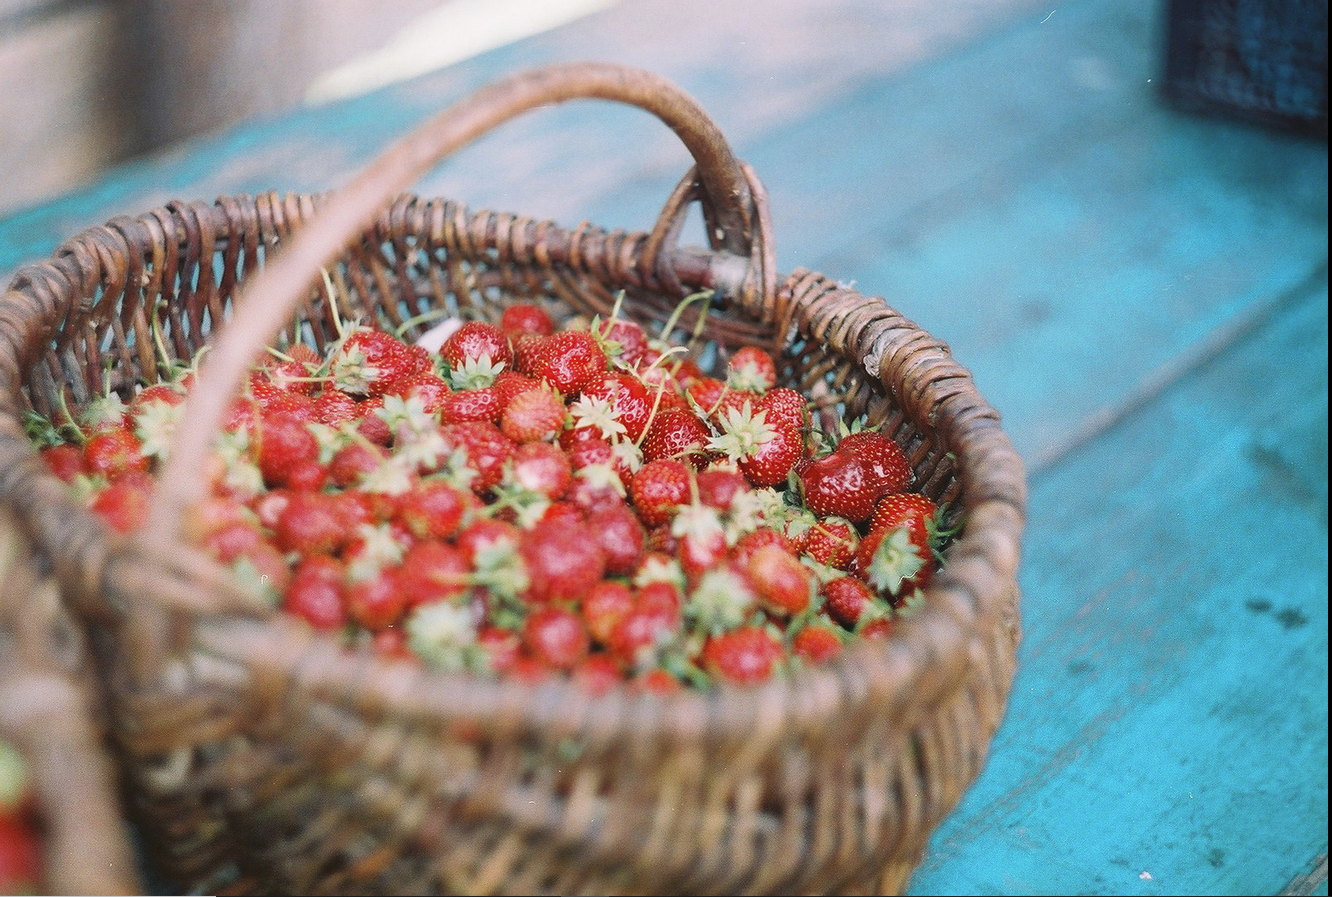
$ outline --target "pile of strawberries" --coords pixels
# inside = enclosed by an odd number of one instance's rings
[[[7,742],[0,740],[0,895],[36,894],[41,874],[41,849],[33,795],[29,782],[25,764],[18,751]]]
[[[188,537],[290,613],[348,643],[446,670],[512,676],[528,681],[564,674],[597,693],[622,680],[650,690],[760,683],[796,665],[826,662],[854,638],[883,637],[936,569],[945,539],[935,502],[911,490],[913,470],[895,440],[870,430],[823,433],[813,426],[805,395],[778,385],[772,356],[753,346],[723,356],[711,377],[685,347],[668,345],[617,314],[558,328],[544,306],[522,302],[505,308],[498,321],[446,321],[412,345],[379,328],[351,323],[323,354],[297,342],[255,367],[203,469],[212,495],[188,515]],[[168,450],[194,372],[187,368],[124,401],[112,394],[59,421],[34,420],[30,431],[52,471],[70,483],[112,528],[127,533],[142,525],[157,466]]]

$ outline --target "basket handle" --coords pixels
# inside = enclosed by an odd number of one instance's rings
[[[733,254],[749,268],[746,284],[769,300],[775,284],[766,207],[755,202],[752,172],[736,159],[719,128],[693,99],[669,82],[649,72],[613,64],[575,63],[537,68],[500,80],[433,116],[370,163],[345,189],[337,192],[248,285],[231,318],[201,366],[200,384],[191,394],[155,496],[140,547],[155,553],[168,549],[179,531],[184,508],[202,496],[204,484],[197,475],[198,459],[206,457],[213,435],[221,426],[229,398],[239,391],[246,371],[265,344],[286,323],[298,302],[314,285],[318,272],[329,265],[371,224],[380,210],[444,157],[517,115],[543,106],[580,98],[619,101],[654,114],[677,134],[696,161],[697,187],[687,198],[710,201],[705,211],[712,248]],[[648,242],[649,253],[657,253],[678,234],[682,192],[678,187]],[[661,255],[656,268],[665,272],[667,256]]]

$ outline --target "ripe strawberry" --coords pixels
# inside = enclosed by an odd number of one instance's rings
[[[587,530],[594,536],[606,559],[606,573],[611,576],[629,575],[636,568],[645,550],[646,533],[637,515],[623,502],[617,501],[591,510],[586,517]]]
[[[531,654],[549,669],[569,670],[580,664],[587,655],[590,645],[590,637],[588,631],[579,615],[568,608],[556,606],[545,606],[532,611],[525,620],[522,633],[522,641]]]
[[[845,571],[856,557],[856,550],[859,543],[859,533],[849,521],[836,517],[826,517],[808,529],[800,546],[802,551],[818,563]]]
[[[394,382],[387,394],[395,395],[405,399],[416,397],[419,400],[427,413],[436,414],[440,412],[447,398],[454,391],[445,380],[433,372],[421,372],[403,378]]]
[[[459,423],[471,421],[499,422],[503,408],[500,395],[492,386],[473,389],[464,389],[441,396],[437,410],[442,424]]]
[[[533,303],[515,303],[505,308],[501,314],[499,327],[506,336],[513,338],[521,334],[549,335],[554,332],[554,322],[544,308]]]
[[[82,453],[79,447],[71,443],[65,443],[45,447],[40,450],[39,454],[49,470],[60,479],[67,483],[72,483],[82,470]]]
[[[305,555],[334,553],[347,544],[352,535],[347,528],[347,520],[343,512],[344,504],[331,495],[317,492],[293,492],[287,494],[287,501],[279,513],[274,526],[275,542],[282,551]]]
[[[588,655],[571,670],[571,680],[580,687],[593,696],[604,695],[614,688],[622,679],[622,673],[618,665],[610,655],[605,653],[594,653]]]
[[[386,332],[366,326],[358,326],[345,335],[331,350],[328,361],[329,372],[336,389],[357,396],[376,396],[384,394],[396,382],[416,372],[417,362],[404,343]]]
[[[610,420],[618,422],[620,427],[607,426],[599,420],[593,420],[607,439],[621,432],[631,442],[637,442],[647,426],[651,414],[653,402],[647,386],[637,376],[622,372],[610,372],[598,378],[593,378],[583,389],[583,399],[594,398],[605,401]]]
[[[864,464],[879,496],[892,492],[902,492],[912,481],[914,474],[900,445],[893,439],[876,431],[861,431],[846,436],[839,442],[836,451],[849,452]]]
[[[723,511],[728,510],[737,494],[750,491],[751,485],[744,475],[735,469],[724,467],[711,467],[697,474],[696,479],[699,502],[713,508]]]
[[[937,506],[928,497],[915,493],[894,493],[881,499],[874,511],[870,530],[862,540],[857,550],[857,566],[869,584],[898,600],[928,584],[937,565],[931,538]]]
[[[811,623],[798,631],[792,639],[792,654],[814,664],[825,663],[838,655],[843,648],[842,638],[830,627],[817,623]]]
[[[345,568],[340,561],[327,555],[310,555],[300,561],[283,596],[283,606],[286,611],[306,621],[317,630],[332,632],[341,629],[347,621],[344,590]]]
[[[743,685],[759,684],[770,679],[776,669],[782,654],[782,645],[765,627],[745,626],[709,638],[700,655],[705,668],[714,675],[728,682]]]
[[[514,445],[495,425],[485,420],[443,425],[440,429],[446,451],[463,450],[466,467],[476,474],[469,485],[473,492],[479,495],[485,494],[499,484],[502,478],[505,465],[513,453]]]
[[[522,533],[519,549],[529,580],[525,597],[530,604],[569,603],[580,599],[604,577],[605,557],[595,540],[581,527],[529,530]]]
[[[345,488],[360,484],[366,477],[382,467],[389,457],[389,452],[379,445],[369,442],[353,441],[337,450],[329,461],[327,467],[329,480],[337,486]]]
[[[493,383],[492,387],[499,396],[501,404],[501,414],[516,395],[541,386],[540,381],[512,370],[504,370],[497,375]]]
[[[82,448],[82,466],[85,473],[112,481],[129,471],[147,472],[150,460],[141,453],[142,443],[132,430],[125,426],[103,428],[88,438]]]
[[[824,583],[820,591],[825,599],[824,607],[831,618],[848,630],[856,630],[862,623],[862,619],[868,621],[883,616],[888,612],[886,607],[876,599],[873,593],[865,582],[853,576],[841,576]]]
[[[314,419],[320,423],[336,428],[345,423],[359,419],[362,413],[358,410],[356,400],[346,393],[333,389],[327,389],[315,397],[312,409]]]
[[[692,581],[725,558],[727,550],[726,535],[719,512],[715,509],[702,504],[695,503],[682,506],[671,522],[671,532],[679,541],[677,552],[682,567],[687,577]]]
[[[553,440],[563,431],[567,412],[562,398],[550,389],[538,387],[513,396],[503,410],[499,421],[501,432],[516,443],[524,443]]]
[[[803,395],[796,390],[786,387],[775,387],[762,394],[757,403],[758,410],[766,411],[770,422],[784,421],[802,432],[809,427],[810,417],[808,403]]]
[[[628,614],[635,604],[635,597],[629,586],[617,580],[607,579],[598,583],[589,590],[581,603],[581,611],[585,625],[594,640],[603,645],[609,642],[614,627]]]
[[[731,389],[746,390],[761,393],[773,388],[776,383],[776,373],[774,361],[769,353],[757,347],[751,346],[742,346],[732,355],[727,364],[727,384]]]
[[[617,317],[598,328],[598,334],[605,343],[613,344],[617,350],[614,356],[615,363],[630,371],[641,364],[649,348],[649,339],[642,326],[632,321]]]
[[[1,813],[0,818],[0,894],[25,894],[40,893],[40,882],[43,870],[39,830],[27,815],[18,813]]]
[[[794,556],[798,549],[796,545],[782,533],[769,527],[761,527],[739,537],[731,550],[731,559],[742,567],[747,567],[752,556],[758,551],[768,545],[775,545],[787,553]]]
[[[801,469],[799,476],[801,480],[805,506],[818,517],[836,516],[858,523],[868,518],[873,510],[875,501],[883,493],[862,460],[850,453],[835,451],[827,456],[811,461]]]
[[[543,338],[535,348],[530,363],[530,375],[545,380],[564,396],[574,395],[607,371],[608,365],[606,355],[592,334],[586,331],[561,331]]]
[[[147,522],[153,480],[141,472],[124,474],[93,496],[89,508],[117,532],[128,533],[141,529]]]
[[[471,583],[471,568],[462,550],[454,545],[439,541],[429,540],[415,543],[408,548],[395,575],[397,584],[404,594],[407,609],[434,602],[451,600],[464,594]]]
[[[407,607],[407,594],[398,581],[396,568],[387,568],[372,571],[362,578],[354,578],[346,585],[345,592],[348,618],[357,625],[373,632],[391,628],[401,621]]]
[[[714,377],[704,376],[691,382],[686,392],[702,411],[711,418],[721,404],[723,394],[728,390],[725,383]]]
[[[485,360],[493,365],[509,365],[512,360],[512,351],[507,335],[497,326],[483,321],[470,321],[463,324],[448,337],[440,348],[440,355],[453,371],[461,370],[468,362]]]
[[[525,489],[552,501],[562,498],[569,489],[573,477],[569,457],[555,445],[548,442],[523,442],[514,451],[511,458],[510,480]]]
[[[674,516],[679,506],[689,504],[691,477],[690,469],[678,460],[662,459],[647,462],[635,475],[631,485],[633,503],[645,526],[650,529],[667,522]]]
[[[775,544],[769,544],[757,549],[750,557],[746,567],[761,602],[766,609],[778,617],[790,617],[799,614],[809,606],[816,582],[812,571],[787,551]]]
[[[676,408],[659,409],[647,429],[642,446],[643,456],[647,462],[662,459],[686,459],[697,469],[702,470],[709,462],[709,445],[712,435],[706,426],[690,411]]]
[[[376,396],[358,402],[355,409],[357,416],[356,433],[373,443],[387,446],[393,442],[393,430],[381,412],[384,407],[384,396]]]
[[[471,492],[464,493],[445,479],[427,479],[416,482],[407,490],[394,498],[394,517],[403,524],[419,539],[449,539],[457,533],[462,523],[465,512],[476,503]]]
[[[285,414],[263,416],[258,435],[258,453],[257,462],[266,484],[271,487],[286,486],[294,470],[307,462],[317,462],[319,454],[318,440],[299,417]]]
[[[677,622],[661,607],[638,604],[614,624],[606,646],[611,656],[628,669],[641,671],[655,667],[658,650],[673,636]]]

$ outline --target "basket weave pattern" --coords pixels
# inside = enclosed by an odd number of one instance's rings
[[[596,699],[564,681],[532,685],[448,675],[355,654],[252,601],[207,559],[175,539],[116,539],[48,473],[23,435],[20,416],[29,407],[48,414],[102,391],[156,380],[155,329],[173,356],[186,359],[261,299],[246,286],[334,208],[326,197],[268,194],[170,206],[80,233],[47,262],[22,270],[0,302],[0,494],[54,570],[68,603],[92,635],[111,708],[117,754],[157,868],[183,888],[237,892],[524,893],[856,893],[901,891],[933,830],[978,773],[1008,697],[1018,633],[1016,577],[1026,489],[1021,466],[992,410],[945,345],[876,299],[802,269],[779,281],[772,268],[762,187],[743,165],[732,172],[750,191],[739,224],[708,187],[710,160],[691,147],[702,171],[687,174],[651,233],[608,232],[589,224],[574,228],[400,193],[326,268],[333,295],[305,270],[287,322],[323,345],[336,338],[334,311],[397,326],[432,308],[494,321],[506,303],[543,297],[577,315],[608,314],[622,290],[624,312],[652,328],[692,289],[714,288],[722,298],[701,326],[719,354],[751,342],[777,348],[782,381],[811,395],[822,418],[866,416],[905,447],[922,493],[962,506],[967,526],[926,594],[926,607],[886,641],[853,645],[835,662],[756,688],[661,696],[615,691]],[[685,208],[696,201],[725,234],[706,250],[674,247]]]

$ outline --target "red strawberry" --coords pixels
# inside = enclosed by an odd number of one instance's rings
[[[631,485],[633,502],[639,516],[649,529],[667,522],[674,516],[679,506],[689,504],[691,476],[689,468],[679,460],[664,459],[647,462],[635,475]]]
[[[562,395],[569,396],[577,393],[608,370],[607,356],[589,331],[559,331],[542,339],[535,349],[530,364],[532,376],[546,380]]]
[[[276,544],[283,552],[296,552],[303,555],[320,554],[332,554],[346,544],[353,534],[348,530],[343,503],[333,496],[315,492],[290,492],[274,526]]]
[[[462,449],[466,458],[466,466],[476,474],[469,485],[474,493],[481,495],[494,488],[502,479],[505,465],[513,453],[514,445],[495,425],[486,420],[443,425],[440,430],[448,450]]]
[[[432,540],[415,543],[406,552],[396,574],[396,580],[404,595],[408,609],[439,601],[446,601],[464,594],[471,582],[471,568],[463,551],[454,545]]]
[[[439,413],[446,399],[453,391],[445,380],[433,372],[421,372],[403,378],[393,383],[390,394],[406,399],[415,398],[420,401],[427,413],[434,414]]]
[[[774,361],[770,354],[760,348],[752,346],[742,346],[732,355],[727,364],[727,385],[733,389],[744,390],[762,393],[776,385],[776,373]]]
[[[617,580],[603,580],[591,588],[583,598],[581,610],[586,627],[591,635],[598,643],[607,644],[616,625],[628,614],[635,604],[635,598],[629,586]]]
[[[524,442],[514,450],[511,460],[511,480],[526,490],[536,493],[552,501],[562,498],[569,489],[572,479],[572,470],[568,456],[555,445],[548,442]]]
[[[802,432],[809,426],[809,416],[808,403],[803,395],[796,390],[786,387],[776,387],[763,394],[758,401],[757,409],[765,411],[770,422],[784,421]]]
[[[357,408],[357,403],[350,395],[337,390],[326,390],[315,397],[312,410],[316,421],[335,428],[342,424],[358,419],[362,414]]]
[[[26,815],[17,813],[0,813],[0,894],[30,894],[41,893],[42,860],[39,830]]]
[[[360,402],[356,405],[357,420],[356,433],[373,443],[386,446],[393,442],[393,432],[386,419],[379,412],[384,408],[384,400],[382,396],[376,396]]]
[[[727,552],[726,535],[719,512],[715,509],[702,504],[684,504],[671,522],[671,532],[679,541],[677,552],[682,568],[691,581],[720,562]]]
[[[562,670],[570,670],[579,664],[587,655],[590,645],[590,637],[587,629],[578,614],[567,608],[556,606],[547,606],[535,610],[528,615],[524,623],[522,634],[523,643],[535,658],[548,668]]]
[[[721,404],[723,395],[727,390],[725,383],[715,377],[705,376],[692,381],[686,391],[689,396],[707,416],[712,417]]]
[[[451,334],[440,347],[440,355],[454,372],[461,369],[469,362],[487,360],[493,365],[508,365],[512,359],[512,351],[508,338],[498,326],[486,322],[471,321],[465,323]]]
[[[477,501],[471,493],[464,493],[448,481],[441,479],[426,479],[413,484],[411,488],[396,497],[394,511],[396,519],[402,522],[418,539],[448,539],[455,535],[461,526],[464,514]]]
[[[510,439],[517,443],[552,441],[563,431],[567,412],[562,398],[550,389],[537,387],[513,396],[503,409],[499,422],[501,431]]]
[[[407,595],[398,581],[396,567],[373,571],[363,578],[355,579],[348,583],[345,590],[347,611],[350,620],[363,628],[373,631],[383,630],[396,625],[402,618],[407,606]]]
[[[725,467],[711,467],[698,473],[696,479],[699,502],[713,508],[723,511],[728,510],[735,496],[740,493],[750,491],[751,485],[744,475],[737,470]]]
[[[606,573],[612,576],[628,575],[636,568],[645,550],[646,533],[638,517],[627,505],[617,501],[591,510],[586,517],[587,530],[592,533],[606,558]]]
[[[823,584],[821,591],[825,599],[824,607],[831,618],[848,630],[856,630],[862,623],[862,617],[866,622],[885,615],[888,609],[878,601],[864,581],[852,576],[843,576],[830,580]]]
[[[344,591],[345,569],[340,561],[325,555],[312,555],[302,559],[294,571],[290,582],[283,596],[283,606],[286,611],[304,620],[316,629],[330,632],[340,630],[347,622]]]
[[[82,470],[82,453],[80,448],[74,444],[66,443],[58,445],[48,446],[40,450],[40,455],[49,470],[60,479],[71,484]]]
[[[816,623],[812,623],[798,631],[792,639],[792,653],[809,662],[818,664],[827,662],[838,655],[842,649],[842,639],[832,628]]]
[[[603,578],[605,570],[605,557],[595,540],[581,527],[545,528],[523,532],[519,549],[529,580],[526,598],[533,605],[574,602],[580,599]]]
[[[515,303],[505,308],[501,314],[499,327],[510,339],[522,334],[549,335],[554,332],[554,324],[548,312],[540,306],[533,303]]]
[[[847,569],[856,556],[856,550],[859,543],[859,534],[853,525],[845,519],[836,517],[828,517],[819,521],[808,529],[801,544],[801,550],[820,564],[843,570]]]
[[[389,457],[389,453],[381,446],[373,443],[356,441],[348,444],[334,453],[327,466],[329,478],[334,484],[345,488],[359,484],[365,477],[379,469]]]
[[[868,518],[873,510],[875,501],[883,493],[864,463],[852,454],[835,451],[828,455],[810,462],[799,471],[805,506],[819,517],[836,516],[858,523]]]
[[[624,368],[631,370],[641,364],[649,347],[648,336],[642,327],[635,322],[620,317],[606,322],[599,328],[598,333],[604,342],[613,343],[618,350],[615,355],[615,361]]]
[[[884,593],[899,599],[928,584],[936,567],[936,561],[931,538],[937,506],[926,496],[915,493],[896,493],[883,497],[875,508],[869,533],[862,539],[857,551],[857,564],[862,576],[873,586]]]
[[[123,475],[98,492],[91,500],[90,509],[102,519],[114,530],[121,533],[133,532],[142,528],[147,522],[153,480],[146,474],[138,472]]]
[[[138,437],[127,426],[103,428],[87,439],[82,448],[82,465],[85,473],[113,480],[130,471],[146,472],[149,468],[149,459],[141,453],[142,444]]]
[[[782,533],[769,527],[762,527],[742,535],[731,549],[731,556],[733,560],[743,567],[747,566],[753,554],[767,545],[776,545],[786,552],[794,556],[798,550],[796,545],[786,536]]]
[[[647,386],[636,376],[622,372],[611,372],[599,378],[594,378],[583,389],[583,396],[601,399],[606,403],[611,420],[618,421],[626,438],[632,442],[637,442],[647,426],[651,414],[653,401]],[[600,424],[601,434],[607,438],[617,434],[606,431],[612,429]]]
[[[384,331],[364,326],[358,326],[342,338],[331,351],[328,362],[330,374],[337,389],[356,396],[375,396],[384,394],[396,382],[416,372],[417,361],[402,341]]]
[[[735,684],[746,685],[759,684],[771,678],[781,658],[783,646],[766,628],[746,626],[708,638],[701,654],[701,660],[708,671],[722,679]]]
[[[687,459],[697,469],[701,469],[707,465],[709,458],[709,445],[712,435],[708,429],[691,411],[675,408],[658,409],[658,411],[648,428],[642,446],[643,456],[646,461],[665,459]]]
[[[459,423],[473,421],[498,422],[503,407],[500,395],[492,386],[473,389],[464,389],[441,396],[437,409],[442,423]]]
[[[761,602],[766,609],[780,617],[792,617],[804,611],[809,605],[815,582],[813,572],[787,551],[775,544],[768,544],[756,550],[750,557],[746,567]]]
[[[280,414],[263,416],[258,436],[258,453],[257,462],[266,484],[272,487],[286,486],[294,470],[308,462],[317,462],[319,454],[318,440],[301,419],[293,415]]]
[[[893,439],[876,431],[862,431],[845,436],[839,443],[836,451],[850,453],[862,461],[879,496],[892,492],[900,492],[910,484],[914,475],[909,463],[900,445]]]
[[[571,670],[571,681],[592,695],[597,696],[606,694],[622,680],[622,674],[619,666],[609,654],[595,653],[587,656]]]

